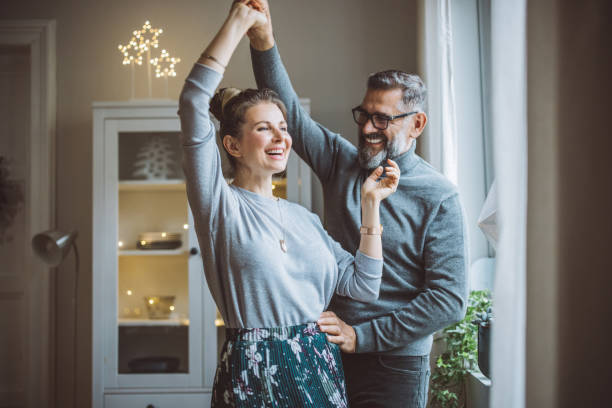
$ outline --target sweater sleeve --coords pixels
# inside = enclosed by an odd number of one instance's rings
[[[338,267],[338,278],[335,292],[340,295],[352,298],[364,302],[372,302],[378,298],[382,275],[383,264],[383,260],[371,257],[363,253],[358,250],[354,256],[342,248],[340,244],[328,235],[327,235],[329,243],[335,256]]]
[[[294,90],[288,74],[282,62],[276,45],[267,51],[257,51],[251,47],[251,53],[253,69],[258,88],[270,88],[278,93],[287,108],[288,129],[293,139],[293,148],[296,152],[316,174],[323,184],[330,179],[338,167],[338,162],[341,158],[340,152],[356,151],[355,147],[345,139],[316,122],[302,109],[297,95]]]
[[[183,169],[185,173],[189,203],[195,219],[197,229],[204,228],[210,231],[213,227],[217,215],[228,194],[228,187],[223,176],[219,151],[215,139],[215,128],[209,116],[209,103],[222,77],[221,74],[201,64],[195,64],[185,82],[179,101],[179,113],[181,124],[181,137],[183,153]]]
[[[388,351],[429,335],[462,319],[465,315],[467,303],[467,259],[466,232],[461,205],[458,196],[454,195],[443,201],[439,206],[435,215],[429,224],[426,232],[423,258],[425,273],[425,286],[417,296],[403,306],[374,319],[353,326],[357,337],[356,353]]]

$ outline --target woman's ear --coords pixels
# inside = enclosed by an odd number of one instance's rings
[[[238,139],[230,135],[225,135],[222,140],[223,145],[228,153],[233,157],[237,158],[242,157],[242,154],[240,150],[240,143]]]

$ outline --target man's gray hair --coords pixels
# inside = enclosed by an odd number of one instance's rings
[[[368,78],[367,85],[368,89],[384,90],[401,89],[403,93],[403,102],[408,109],[425,112],[427,103],[427,90],[425,84],[418,75],[410,74],[397,70],[387,70],[371,74]]]

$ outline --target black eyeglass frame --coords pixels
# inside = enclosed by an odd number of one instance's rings
[[[386,130],[391,122],[397,119],[409,116],[413,114],[419,113],[419,111],[414,111],[391,116],[383,115],[385,114],[375,113],[371,114],[369,113],[359,106],[357,106],[351,110],[355,123],[361,126],[365,125],[367,122],[367,120],[370,120],[374,128],[381,130]],[[386,121],[385,127],[380,127],[375,124],[374,120],[374,116],[377,116],[381,119]],[[355,114],[357,112],[366,115],[367,117],[366,121],[362,123],[359,122]]]

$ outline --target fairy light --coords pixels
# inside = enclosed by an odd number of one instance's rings
[[[142,54],[143,53],[151,50],[151,48],[158,48],[159,44],[158,38],[164,31],[160,28],[153,28],[149,20],[146,20],[141,30],[135,30],[133,33],[138,45],[138,48]]]
[[[130,296],[133,294],[132,290],[129,290],[129,288],[126,292],[127,295]]]
[[[179,58],[170,56],[167,50],[163,49],[160,56],[155,58],[151,59],[150,64],[156,67],[155,73],[157,78],[168,77],[175,77],[176,75],[175,66],[182,60]]]
[[[183,227],[184,230],[186,230],[190,227],[189,226],[188,224],[184,224]]]
[[[147,20],[142,27],[142,29],[133,31],[130,41],[124,45],[119,43],[118,48],[124,57],[123,61],[123,65],[129,65],[133,64],[142,65],[143,61],[143,55],[153,48],[159,48],[159,36],[163,33],[163,29],[153,28],[151,25],[150,21]]]
[[[123,54],[123,65],[142,65],[143,61],[143,53],[140,49],[137,41],[135,36],[132,36],[129,42],[125,45],[119,44],[117,49]]]
[[[165,32],[160,28],[154,28],[149,20],[146,20],[141,29],[133,30],[130,40],[127,44],[119,44],[118,49],[121,53],[123,57],[122,65],[130,65],[131,71],[131,90],[132,100],[135,96],[135,65],[139,66],[146,65],[147,71],[147,80],[148,96],[152,98],[152,66],[155,66],[155,74],[156,78],[165,78],[166,97],[168,93],[168,89],[167,77],[177,77],[175,69],[176,65],[182,60],[177,57],[171,57],[166,49],[162,50],[161,54],[155,58],[151,58],[152,50],[159,48],[159,37]]]

